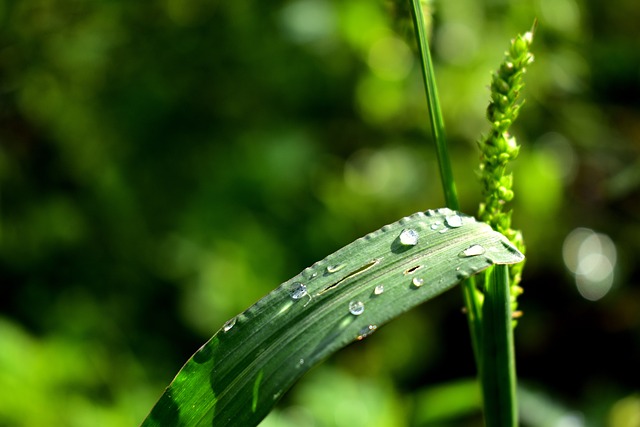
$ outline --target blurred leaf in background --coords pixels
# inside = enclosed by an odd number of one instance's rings
[[[134,425],[139,423],[182,364],[223,322],[305,267],[361,235],[406,214],[443,204],[427,128],[426,109],[405,6],[401,1],[303,0],[266,2],[75,0],[0,1],[0,382],[0,425]],[[434,59],[463,211],[474,212],[480,196],[475,142],[483,130],[490,72],[499,63],[508,40],[539,20],[535,46],[536,63],[527,76],[526,103],[515,131],[523,149],[515,167],[514,225],[523,230],[529,250],[521,307],[525,313],[516,332],[520,380],[563,407],[578,425],[620,425],[637,411],[640,346],[640,105],[640,10],[633,0],[621,0],[612,5],[591,0],[469,1],[426,3],[433,12]],[[379,330],[375,336],[336,355],[295,387],[266,425],[366,425],[372,413],[382,426],[409,425],[415,418],[414,399],[433,387],[475,375],[460,295],[451,292]],[[475,398],[472,392],[446,425],[469,425],[481,419],[468,410]],[[345,407],[365,414],[353,421]],[[543,425],[524,418],[523,425]]]

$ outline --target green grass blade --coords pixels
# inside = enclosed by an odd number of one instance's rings
[[[310,267],[286,282],[223,327],[186,363],[145,420],[142,426],[198,426],[257,425],[268,413],[283,394],[310,368],[349,343],[365,338],[387,321],[452,287],[461,280],[491,265],[518,262],[524,257],[500,234],[471,217],[444,208],[412,215],[360,238]],[[417,243],[403,241],[404,229],[417,232]],[[362,303],[364,310],[359,314],[359,306],[356,302]]]
[[[483,323],[484,327],[483,342],[482,370],[483,376],[482,382],[486,425],[490,427],[513,427],[517,426],[516,382],[511,303],[509,296],[509,275],[508,268],[502,264],[492,269],[491,274],[487,274],[485,297],[483,308]]]
[[[412,13],[417,44],[418,45],[431,126],[432,134],[435,142],[439,168],[446,205],[453,209],[459,209],[459,202],[447,144],[444,121],[440,106],[434,69],[431,57],[421,0],[411,0],[412,6]],[[481,369],[481,354],[478,343],[482,340],[481,305],[475,283],[475,279],[472,277],[463,283],[463,295],[466,309],[468,313],[468,321],[474,354],[478,368]]]
[[[446,205],[452,209],[459,209],[459,203],[447,145],[444,121],[442,114],[438,96],[434,70],[431,58],[421,0],[412,0],[412,14],[414,22],[415,33],[420,55],[421,67],[423,76],[432,132],[436,145],[439,168]]]

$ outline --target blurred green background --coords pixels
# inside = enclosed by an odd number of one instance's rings
[[[413,212],[443,206],[419,68],[415,58],[407,2],[376,0],[211,1],[203,0],[3,0],[0,11],[0,426],[126,426],[139,424],[186,359],[226,321],[285,280],[359,236]],[[526,75],[526,103],[514,132],[523,147],[515,169],[514,227],[523,229],[528,249],[520,308],[525,312],[516,330],[517,362],[522,391],[522,426],[640,426],[640,8],[635,0],[436,1],[435,2],[432,39],[439,88],[463,211],[474,214],[480,201],[475,142],[488,127],[484,118],[491,71],[499,64],[511,38],[539,22],[533,49],[537,59]],[[456,289],[388,324],[371,337],[344,350],[308,374],[265,421],[264,426],[481,426],[473,360],[460,291]]]

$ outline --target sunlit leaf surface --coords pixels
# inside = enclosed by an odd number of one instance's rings
[[[414,214],[362,237],[306,269],[274,290],[247,310],[227,322],[185,365],[154,407],[142,426],[199,426],[256,425],[265,417],[287,389],[310,368],[350,342],[366,338],[391,319],[452,287],[463,279],[492,265],[519,262],[524,258],[502,235],[471,217],[444,208]]]

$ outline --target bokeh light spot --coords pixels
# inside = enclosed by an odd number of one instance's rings
[[[418,165],[409,152],[403,149],[377,150],[363,149],[351,156],[345,165],[344,176],[345,182],[348,188],[355,193],[389,199],[400,197],[410,193],[418,184],[420,174],[425,172],[424,165]]]
[[[477,37],[469,26],[459,23],[446,23],[440,27],[437,33],[436,44],[437,51],[442,59],[452,64],[461,65],[468,63],[473,60],[478,49]]]
[[[578,160],[574,149],[570,141],[562,134],[555,132],[550,132],[543,135],[538,139],[537,144],[547,161],[554,164],[555,170],[563,182],[568,183],[572,182],[576,175],[577,169],[577,164]]]
[[[546,26],[553,27],[555,30],[571,34],[578,30],[580,22],[580,11],[577,3],[573,0],[541,0],[539,4],[541,15],[541,20]]]
[[[390,80],[400,80],[407,77],[413,65],[413,56],[409,48],[404,41],[396,37],[390,36],[381,38],[372,45],[369,52],[368,63],[373,72],[380,78]]]
[[[617,251],[615,245],[609,236],[586,228],[576,228],[566,238],[563,245],[563,259],[568,270],[573,274],[578,291],[586,300],[595,301],[601,299],[609,292],[614,282],[614,275],[617,258]]]
[[[358,108],[362,118],[372,123],[379,123],[384,122],[393,118],[401,111],[406,99],[402,86],[397,82],[381,79],[374,75],[371,75],[364,78],[359,82],[356,93],[356,100]]]
[[[281,21],[286,33],[290,39],[298,43],[307,43],[316,41],[327,37],[335,30],[335,13],[330,4],[324,0],[298,0],[287,5],[281,12]]]

